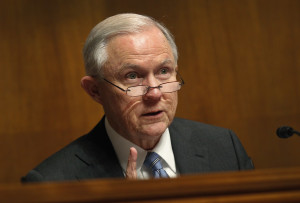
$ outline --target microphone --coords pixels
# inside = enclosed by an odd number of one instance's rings
[[[283,127],[279,127],[276,132],[277,136],[280,138],[288,138],[292,136],[294,134],[296,134],[300,136],[300,132],[296,131],[291,127],[287,126],[281,126]]]

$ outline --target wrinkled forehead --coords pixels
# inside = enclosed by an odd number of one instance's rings
[[[168,41],[161,31],[157,27],[152,27],[152,28],[136,33],[125,34],[116,36],[110,40],[107,45],[106,50],[108,55],[106,67],[120,67],[120,68],[126,64],[130,64],[135,65],[146,63],[159,63],[171,62],[175,65],[176,63],[173,54],[172,49]]]
[[[122,33],[122,32],[112,36],[108,39],[106,43],[106,47],[109,47],[110,45],[115,43],[115,41],[120,41],[120,39],[125,39],[130,40],[133,42],[134,42],[141,39],[147,39],[152,42],[157,41],[155,42],[159,41],[167,44],[171,47],[170,43],[160,29],[155,26],[151,25],[153,26],[145,26],[139,30],[135,30],[134,32],[126,32]]]

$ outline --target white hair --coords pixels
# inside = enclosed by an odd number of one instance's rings
[[[176,64],[178,59],[178,53],[177,48],[172,35],[167,28],[153,19],[147,16],[140,15],[127,13],[128,14],[121,14],[115,15],[104,20],[95,26],[91,31],[85,43],[83,50],[83,54],[86,72],[87,75],[92,76],[97,76],[101,74],[100,70],[102,66],[104,66],[108,58],[106,48],[108,41],[112,38],[116,36],[125,34],[138,33],[143,31],[152,26],[156,27],[163,33],[171,47],[174,59]]]

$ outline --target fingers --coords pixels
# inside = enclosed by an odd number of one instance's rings
[[[129,179],[137,179],[136,163],[137,159],[137,150],[133,147],[131,147],[130,150],[130,152],[127,165],[126,174],[126,178]]]

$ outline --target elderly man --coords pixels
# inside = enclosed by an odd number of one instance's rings
[[[87,76],[82,77],[81,84],[84,90],[97,102],[103,106],[105,115],[97,126],[89,133],[81,137],[47,159],[21,179],[25,182],[32,181],[50,181],[101,178],[124,177],[135,179],[146,179],[154,177],[175,177],[183,174],[249,169],[253,168],[252,163],[236,136],[229,130],[179,118],[174,118],[178,100],[177,92],[184,83],[179,74],[177,63],[178,56],[176,46],[170,33],[166,28],[151,18],[135,14],[119,14],[106,19],[94,27],[88,37],[83,50]]]

